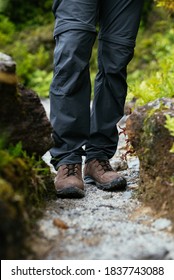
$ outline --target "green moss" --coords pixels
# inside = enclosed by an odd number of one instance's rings
[[[7,181],[0,177],[0,218],[1,222],[0,229],[1,245],[1,249],[0,254],[1,258],[13,259],[18,258],[23,258],[24,254],[27,250],[27,246],[25,244],[25,236],[28,232],[28,228],[27,217],[24,205],[24,201],[22,196],[15,192],[11,184]]]
[[[165,126],[169,131],[172,136],[174,136],[174,117],[169,116],[171,115],[166,115],[166,119]],[[170,150],[171,153],[174,153],[174,142]]]

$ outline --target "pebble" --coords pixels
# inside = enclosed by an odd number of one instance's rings
[[[160,218],[156,220],[152,223],[152,227],[153,226],[158,230],[163,230],[168,228],[171,227],[172,224],[170,220],[165,218]]]

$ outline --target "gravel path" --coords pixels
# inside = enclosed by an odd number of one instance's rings
[[[86,196],[82,199],[59,199],[48,202],[43,217],[38,222],[39,237],[35,238],[34,242],[37,258],[41,259],[50,260],[58,259],[65,260],[71,259],[72,260],[91,260],[95,259],[97,260],[106,259],[110,260],[114,259],[121,260],[127,259],[131,260],[138,259],[174,259],[174,237],[171,232],[171,221],[157,217],[156,218],[151,209],[144,206],[135,198],[135,190],[138,188],[139,164],[137,157],[128,157],[127,167],[125,163],[120,172],[127,178],[128,184],[128,188],[125,192],[113,193],[104,192],[98,189],[94,186],[86,186]],[[121,136],[118,152],[110,162],[114,168],[121,164],[120,156],[124,151],[124,140]],[[43,159],[48,163],[50,154],[46,154]]]

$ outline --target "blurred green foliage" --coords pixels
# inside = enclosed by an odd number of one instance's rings
[[[0,15],[0,43],[1,47],[5,46],[7,44],[12,42],[13,35],[15,31],[15,25],[6,17],[2,15]]]
[[[49,93],[49,86],[51,82],[52,74],[52,66],[54,42],[52,34],[53,30],[54,20],[51,8],[52,8],[52,0],[37,0],[39,1],[31,0],[0,0],[0,51],[10,55],[17,62],[17,73],[19,82],[24,84],[26,87],[30,87],[37,92],[40,96],[47,97]]]
[[[129,83],[129,90],[128,99],[132,99],[134,96],[137,100],[136,105],[143,105],[158,98],[164,97],[168,97],[170,98],[174,97],[174,88],[173,84],[174,70],[173,57],[174,59],[174,24],[172,19],[168,18],[165,22],[163,19],[158,21],[154,22],[150,29],[140,30],[139,36],[137,42],[137,46],[134,59],[131,63],[129,69],[129,75],[128,79]]]
[[[38,0],[37,3],[33,0],[0,0],[1,13],[0,18],[0,51],[4,52],[12,57],[17,63],[17,74],[20,82],[36,91],[41,96],[47,97],[49,93],[49,87],[51,82],[53,69],[53,58],[54,42],[52,34],[53,33],[54,19],[51,9],[52,5],[52,0]],[[174,50],[173,46],[174,42],[174,25],[172,17],[162,8],[157,8],[154,4],[153,0],[146,0],[144,7],[141,27],[138,35],[134,58],[131,62],[128,68],[128,78],[129,90],[127,100],[131,100],[134,96],[137,100],[136,105],[142,105],[157,98],[165,96],[173,97],[173,74],[174,68],[173,64]],[[92,87],[93,88],[95,77],[97,70],[97,40],[94,46],[90,63],[90,68]],[[161,6],[169,8],[169,1],[165,1],[155,0]]]
[[[158,7],[163,7],[167,9],[170,13],[173,13],[174,11],[174,1],[172,0],[155,0],[156,3]]]
[[[1,8],[0,12],[7,16],[11,22],[12,21],[19,28],[20,28],[27,24],[32,24],[30,25],[46,22],[44,23],[50,22],[51,18],[51,14],[52,0],[36,0],[38,1],[32,0],[24,0],[26,1],[20,0],[0,0],[0,6]]]

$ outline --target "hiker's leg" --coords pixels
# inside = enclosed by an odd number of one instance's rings
[[[110,159],[115,154],[118,141],[118,134],[116,125],[123,115],[124,113],[124,107],[127,90],[127,85],[126,81],[127,75],[126,68],[133,56],[136,37],[140,21],[140,17],[143,4],[143,0],[101,0],[99,8],[100,26],[99,43],[98,60],[99,70],[95,82],[95,94],[91,117],[91,133],[89,142],[86,147],[87,157],[87,161],[93,158]]]
[[[53,128],[53,137],[55,141],[55,147],[51,148],[52,162],[56,169],[59,165],[68,164],[81,163],[81,157],[84,153],[82,147],[87,141],[89,137],[90,125],[90,95],[91,89],[89,73],[89,62],[92,48],[96,35],[96,30],[95,30],[97,14],[97,1],[93,0],[80,0],[76,1],[72,0],[63,0],[55,2],[53,7],[56,19],[54,34],[56,41],[56,45],[54,55],[54,77],[50,89],[51,111],[50,115]]]

